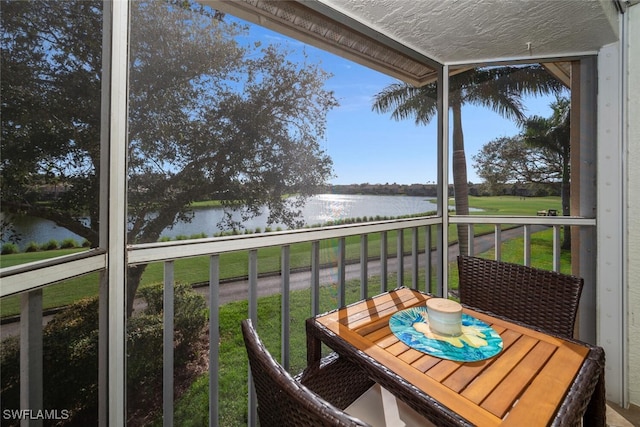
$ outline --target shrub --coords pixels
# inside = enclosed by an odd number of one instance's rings
[[[42,245],[42,249],[45,250],[53,250],[58,249],[58,243],[57,241],[52,239]]]
[[[31,242],[30,241],[25,249],[25,252],[37,252],[40,248],[38,244],[36,242],[32,241]]]
[[[174,355],[176,362],[185,362],[189,360],[193,354],[191,348],[193,343],[197,341],[207,320],[207,309],[206,300],[192,289],[190,285],[186,284],[176,284],[174,288],[174,328],[176,345]],[[163,308],[163,284],[151,285],[140,290],[141,296],[146,300],[147,304],[146,314],[161,316]]]
[[[19,409],[19,392],[20,380],[19,375],[20,369],[19,352],[20,344],[18,336],[10,336],[2,341],[0,348],[0,371],[2,374],[0,377],[0,389],[2,392],[2,409]]]
[[[94,424],[97,411],[97,384],[98,302],[97,298],[78,301],[57,315],[43,328],[43,400],[45,408],[71,409],[75,425],[91,423],[92,415]],[[17,336],[4,339],[0,347],[2,376],[1,381],[3,408],[15,409],[19,408],[19,341]]]
[[[4,255],[14,254],[19,252],[18,246],[16,244],[12,243],[4,243],[1,250],[1,254]]]
[[[86,239],[84,239],[82,243],[82,247],[85,248],[91,247],[91,242]]]
[[[76,241],[72,238],[65,238],[60,245],[60,248],[66,249],[64,248],[74,248],[78,246]]]
[[[45,408],[70,409],[72,418],[67,425],[97,425],[98,401],[98,297],[78,301],[59,313],[43,329],[43,402]],[[147,299],[148,307],[143,313],[131,317],[127,323],[127,384],[130,408],[150,408],[149,401],[157,401],[157,390],[162,384],[162,355],[163,335],[162,312],[162,285],[155,285],[140,292]],[[206,300],[187,285],[178,285],[175,289],[174,311],[175,343],[175,367],[189,363],[194,355],[193,349],[207,321]],[[19,409],[19,337],[10,337],[2,341],[0,348],[0,369],[2,373],[0,385],[2,392],[2,408]]]
[[[162,358],[163,336],[162,316],[158,314],[145,314],[132,316],[129,320],[127,327],[127,386],[129,401],[134,409],[137,405],[131,399],[135,397],[145,401],[158,385],[162,383],[162,372],[163,362]]]

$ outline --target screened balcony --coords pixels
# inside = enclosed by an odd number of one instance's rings
[[[126,337],[133,302],[126,290],[131,268],[162,264],[162,343],[160,372],[162,418],[164,425],[181,425],[184,408],[178,410],[183,391],[176,389],[174,342],[176,282],[182,281],[181,260],[201,258],[208,273],[205,296],[208,319],[208,341],[203,350],[209,370],[203,377],[208,401],[199,406],[209,425],[255,424],[255,403],[249,393],[246,420],[227,420],[229,400],[225,371],[230,367],[220,365],[223,335],[225,292],[230,286],[223,278],[225,254],[246,253],[246,278],[240,285],[246,298],[246,314],[259,328],[280,330],[268,345],[287,369],[296,372],[304,367],[304,356],[295,350],[304,338],[303,312],[307,317],[398,286],[407,286],[442,296],[456,297],[455,249],[448,249],[461,229],[467,229],[469,254],[476,254],[474,231],[484,226],[494,243],[481,255],[502,260],[505,230],[514,228],[523,254],[521,264],[531,264],[532,238],[540,226],[552,234],[552,245],[544,255],[553,270],[569,272],[585,279],[576,337],[603,346],[607,352],[607,399],[623,406],[628,405],[627,363],[630,356],[623,351],[626,334],[624,313],[623,288],[603,283],[624,282],[625,269],[616,239],[625,233],[616,221],[622,205],[617,164],[620,146],[602,143],[602,133],[615,118],[601,107],[620,101],[615,96],[596,92],[596,84],[606,84],[603,80],[614,62],[598,59],[616,54],[617,50],[604,46],[619,39],[593,41],[594,47],[575,46],[573,53],[547,51],[533,57],[535,63],[543,63],[570,87],[574,122],[573,159],[571,213],[567,216],[454,215],[448,210],[452,150],[449,115],[449,77],[474,66],[524,62],[524,58],[489,50],[481,62],[476,56],[441,63],[401,42],[375,26],[330,2],[318,2],[309,7],[291,1],[282,8],[251,2],[207,2],[230,14],[259,23],[418,86],[437,81],[437,108],[438,206],[436,214],[408,219],[383,220],[247,235],[224,236],[165,242],[134,243],[128,239],[128,201],[132,196],[128,170],[130,85],[129,50],[132,14],[126,2],[103,3],[100,154],[98,243],[95,248],[76,254],[2,269],[2,297],[20,298],[19,347],[20,409],[56,409],[52,416],[63,421],[69,408],[44,408],[43,357],[43,293],[54,292],[68,280],[93,275],[99,304],[98,352],[93,359],[97,370],[97,417],[102,425],[145,425],[128,399],[135,391],[135,385],[128,384],[131,351]],[[262,263],[276,263],[278,288],[268,287],[260,272]],[[310,267],[300,271],[292,267],[292,247],[300,248]],[[561,244],[564,233],[571,233],[570,266],[563,264]],[[279,300],[279,310],[265,315],[260,310],[267,296]],[[615,327],[620,331],[604,339],[602,331]],[[386,17],[383,27],[399,25],[393,17]],[[267,251],[278,253],[276,260],[261,257]],[[611,16],[610,5],[605,5],[603,15]],[[296,293],[301,282],[303,294]],[[296,22],[295,15],[307,18]]]

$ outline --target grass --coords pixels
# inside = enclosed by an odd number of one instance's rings
[[[557,209],[561,213],[561,201],[560,197],[534,197],[502,196],[487,197],[469,196],[469,206],[476,208],[483,209],[483,212],[472,212],[471,215],[503,215],[526,216],[535,216],[539,210]]]
[[[220,207],[222,206],[222,202],[217,200],[210,200],[208,201],[200,201],[192,202],[189,206],[192,208],[196,209],[203,208]]]
[[[94,273],[67,280],[43,289],[43,309],[49,309],[67,305],[79,299],[97,295],[99,278],[98,273]],[[209,256],[203,256],[176,260],[174,266],[174,277],[176,282],[196,284],[209,281]],[[248,276],[248,253],[244,251],[220,254],[220,276],[222,280]],[[70,253],[68,250],[59,250],[22,254],[5,255],[0,258],[0,264],[2,268]],[[258,250],[258,259],[259,273],[280,272],[281,252],[279,246]],[[310,267],[311,242],[291,245],[290,254],[290,264],[292,269]],[[141,289],[164,280],[163,263],[152,263],[147,266],[140,282]],[[338,239],[328,239],[320,242],[320,262],[335,265],[337,258]],[[20,308],[19,296],[10,296],[0,300],[0,317],[18,315]],[[346,260],[360,260],[360,236],[352,236],[345,239]],[[380,249],[380,234],[369,235],[368,241],[369,257],[379,257]],[[388,254],[394,257],[397,251],[396,231],[388,232]],[[404,250],[408,252],[411,248],[410,231],[406,230],[404,240]],[[424,232],[422,228],[419,232],[419,249],[423,251],[425,242]],[[435,233],[432,233],[433,244],[435,245]]]
[[[221,426],[247,425],[247,362],[239,322],[248,316],[248,301],[239,301],[220,306],[219,332],[219,418]],[[290,292],[290,352],[290,372],[300,372],[306,364],[306,340],[304,322],[311,314],[309,290]],[[176,423],[182,426],[200,426],[208,423],[209,389],[208,373],[198,378],[177,401],[174,415]],[[522,199],[506,196],[488,198],[470,197],[470,206],[486,210],[480,214],[503,215],[534,215],[538,209],[559,209],[560,198]],[[276,358],[280,360],[281,350],[280,326],[281,322],[281,295],[272,295],[258,300],[258,331],[266,346]],[[97,274],[93,274],[44,288],[45,306],[65,305],[79,298],[97,294]],[[175,276],[177,281],[190,283],[208,280],[209,257],[175,261]],[[552,265],[552,231],[548,230],[531,235],[532,266],[550,269]],[[247,252],[221,254],[221,277],[235,277],[247,275]],[[258,251],[260,271],[280,270],[280,248],[270,248]],[[521,263],[523,258],[523,238],[502,243],[502,260]],[[49,251],[0,257],[0,266],[5,267],[33,261],[52,255]],[[322,312],[337,308],[337,286],[333,284],[321,288],[320,304]],[[291,246],[291,267],[309,265],[310,243]],[[143,275],[141,287],[163,280],[162,263],[150,264]],[[337,240],[321,241],[321,262],[335,262]],[[18,312],[20,304],[16,296],[1,300],[0,311],[2,316]],[[359,279],[346,283],[346,303],[360,300]],[[346,239],[347,257],[359,258],[359,236]],[[379,254],[379,235],[369,236],[369,255]],[[369,296],[380,293],[380,278],[372,278],[369,283]],[[451,262],[449,287],[457,289],[457,266]],[[562,272],[570,272],[570,253],[563,252],[561,258]],[[395,233],[389,233],[389,252],[395,254],[396,246]],[[425,278],[424,271],[419,279],[420,288],[424,289]],[[388,282],[390,287],[395,287],[396,278],[391,275]],[[408,249],[411,243],[408,233],[404,238]],[[479,256],[493,258],[492,250]],[[410,286],[411,276],[406,274],[405,285]],[[72,251],[55,251],[55,257]],[[455,227],[451,226],[449,236],[455,236]],[[475,233],[481,232],[483,228],[476,226]],[[493,231],[493,226],[488,226],[487,231]],[[419,242],[425,242],[422,234]],[[154,425],[162,424],[160,419]]]
[[[479,197],[469,196],[469,206],[484,210],[474,214],[509,215],[534,215],[539,210],[560,208],[560,197],[522,198],[513,196]],[[49,309],[67,305],[79,299],[96,295],[98,291],[98,274],[94,273],[61,282],[52,286],[45,287],[43,293],[43,309]],[[183,283],[197,283],[209,281],[209,256],[193,258],[176,260],[175,265],[175,281]],[[244,277],[248,274],[248,258],[247,251],[221,254],[221,279]],[[68,254],[83,249],[66,249],[60,250],[2,255],[0,259],[1,268]],[[280,268],[280,247],[261,249],[258,253],[259,273],[277,272]],[[291,268],[302,268],[310,266],[310,242],[291,245]],[[155,263],[148,265],[142,277],[140,286],[143,287],[163,281],[163,263]],[[19,313],[20,302],[18,295],[0,299],[0,317],[12,316]],[[321,242],[321,263],[335,263],[337,254],[337,239],[329,239]],[[360,236],[346,237],[346,260],[358,260],[360,255]],[[380,252],[380,235],[376,233],[368,236],[369,257],[378,257]],[[397,249],[396,232],[388,232],[388,252],[390,256],[395,256]],[[493,225],[478,225],[473,228],[476,235],[493,231]],[[406,230],[404,238],[404,250],[408,252],[411,248],[410,231]],[[452,225],[449,228],[449,242],[457,240],[456,227]],[[419,232],[419,249],[424,251],[424,227]],[[436,234],[432,233],[432,245],[435,245]]]
[[[247,318],[248,308],[247,300],[223,305],[220,309],[220,346],[220,364],[218,372],[219,388],[219,420],[221,426],[247,425],[247,376],[248,366],[240,326],[241,320]],[[304,322],[311,314],[309,290],[290,292],[291,321],[290,352],[290,372],[300,372],[306,365],[306,339]],[[208,424],[208,389],[209,385],[208,374],[204,374],[195,381],[189,390],[177,401],[174,414],[176,424],[183,426],[199,426]],[[281,339],[280,335],[281,315],[281,295],[273,295],[259,299],[257,329],[265,345],[276,359],[281,360]],[[320,304],[322,313],[338,307],[336,285],[323,286],[320,291]],[[360,300],[359,282],[355,280],[346,284],[345,293],[347,304]],[[370,282],[369,295],[372,296],[380,292],[379,279],[375,279]],[[160,419],[154,425],[161,426]]]
[[[219,418],[221,426],[247,425],[247,363],[240,327],[240,321],[248,316],[248,306],[246,301],[223,305],[220,309],[220,361],[219,380],[220,384],[219,407]],[[294,373],[300,372],[306,365],[306,339],[304,325],[304,320],[311,316],[310,305],[310,292],[306,290],[291,292],[290,353],[291,366],[289,370]],[[208,373],[198,378],[187,392],[177,400],[175,411],[175,420],[178,424],[186,426],[206,425],[208,421]],[[268,349],[276,359],[280,360],[280,325],[281,319],[280,306],[280,294],[260,298],[258,304],[258,332]],[[551,258],[552,230],[534,233],[531,238],[532,266],[551,269],[553,262]],[[517,238],[503,244],[503,260],[511,262],[521,262],[523,255],[523,238]],[[334,284],[321,288],[321,312],[337,308],[337,290]],[[346,285],[346,302],[351,303],[359,300],[359,280],[351,280]],[[457,289],[457,265],[453,261],[450,265],[450,288]],[[570,272],[570,251],[563,251],[561,257],[562,272]],[[379,278],[373,278],[369,283],[369,297],[380,292]],[[477,255],[488,258],[493,258],[493,250]],[[424,287],[424,276],[420,276],[419,281],[422,290]],[[405,277],[405,286],[410,286],[411,277]],[[391,277],[388,283],[395,283],[395,277]]]

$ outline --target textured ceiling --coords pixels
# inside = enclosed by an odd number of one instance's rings
[[[601,47],[617,40],[616,8],[612,0],[318,0],[323,4],[424,55],[441,63],[450,64],[493,62],[503,60],[573,56],[596,53]]]

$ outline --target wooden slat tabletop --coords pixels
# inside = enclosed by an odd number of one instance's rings
[[[488,426],[493,425],[545,425],[552,419],[589,351],[586,347],[465,308],[464,312],[487,323],[502,336],[504,347],[502,352],[490,359],[477,362],[457,362],[440,359],[410,348],[398,339],[389,329],[389,318],[399,310],[426,304],[428,295],[406,288],[402,288],[318,317],[314,320],[354,347],[360,350],[451,410],[476,425]]]

